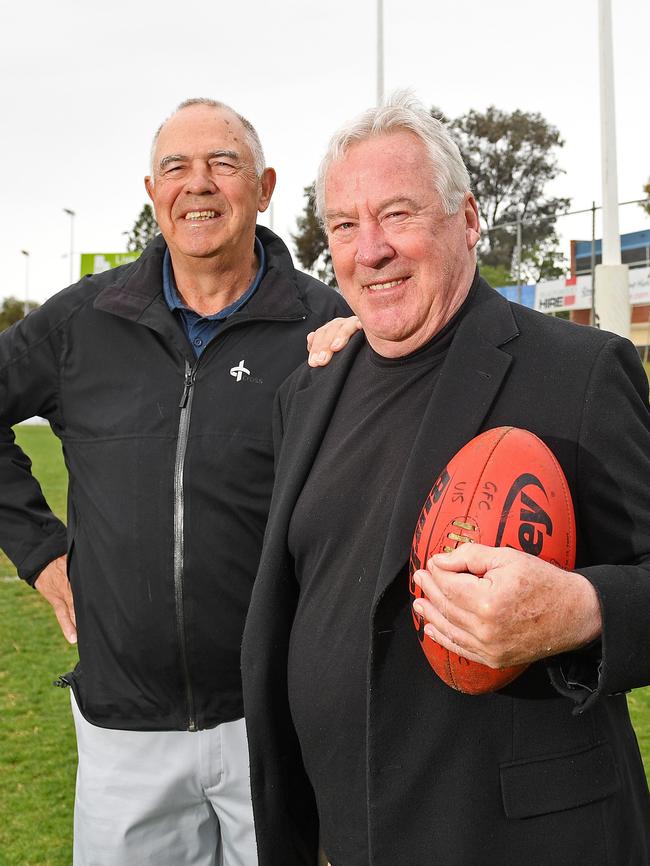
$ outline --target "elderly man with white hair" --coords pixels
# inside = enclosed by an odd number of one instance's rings
[[[365,329],[324,371],[298,370],[281,389],[276,402],[276,483],[262,557],[245,631],[242,669],[260,866],[305,866],[316,862],[319,843],[332,866],[469,866],[473,864],[643,864],[650,859],[650,799],[624,692],[650,682],[650,421],[647,380],[633,345],[614,335],[560,321],[508,302],[482,281],[475,264],[480,222],[462,158],[444,126],[405,94],[347,124],[333,139],[318,175],[318,202],[340,288]],[[434,480],[457,450],[481,431],[507,425],[531,430],[553,450],[569,482],[577,519],[577,570],[569,572],[521,551],[468,544],[434,557],[414,577],[424,594],[415,607],[430,637],[454,653],[495,668],[525,663],[529,668],[503,691],[482,695],[460,694],[435,676],[424,657],[413,625],[408,587],[408,558],[416,520]]]
[[[273,484],[272,405],[277,386],[306,358],[306,335],[347,308],[338,293],[296,270],[284,242],[255,220],[268,207],[275,184],[275,170],[266,166],[259,137],[250,122],[224,103],[202,98],[184,101],[160,127],[153,142],[151,173],[144,179],[161,231],[136,262],[69,286],[0,337],[0,543],[16,564],[20,574],[51,602],[67,640],[78,642],[79,664],[57,682],[71,689],[79,755],[75,810],[74,866],[255,866],[257,859],[251,804],[240,670],[240,648],[245,617],[260,552]],[[21,450],[15,444],[11,426],[35,413],[46,417],[61,440],[69,479],[67,528],[52,514]]]

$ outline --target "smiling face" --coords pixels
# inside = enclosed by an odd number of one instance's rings
[[[361,320],[369,343],[375,351],[387,357],[396,357],[412,353],[437,333],[460,307],[471,285],[475,268],[474,248],[479,238],[478,214],[473,195],[467,193],[457,213],[450,216],[445,214],[434,183],[431,159],[422,141],[410,131],[400,130],[366,139],[352,145],[341,159],[331,164],[325,180],[325,220],[330,249],[338,284],[348,303]]]
[[[167,121],[160,131],[153,156],[153,177],[145,177],[145,186],[154,206],[157,220],[174,262],[183,257],[201,258],[218,257],[223,267],[231,267],[243,257],[250,259],[253,250],[256,215],[268,207],[275,181],[275,172],[267,168],[260,178],[256,173],[253,158],[242,122],[229,110],[198,104],[181,109]]]

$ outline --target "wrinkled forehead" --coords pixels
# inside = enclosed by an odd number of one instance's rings
[[[226,149],[239,153],[243,159],[251,159],[251,152],[248,143],[245,129],[241,121],[233,112],[226,108],[201,105],[192,105],[181,109],[169,118],[159,131],[153,154],[153,164],[156,168],[165,157],[176,153],[188,156],[211,152],[220,149]]]
[[[325,174],[324,195],[326,212],[332,208],[347,207],[360,198],[367,199],[378,199],[417,198],[423,195],[438,197],[434,169],[430,155],[422,140],[410,131],[400,130],[368,137],[352,143],[336,158],[329,165]]]

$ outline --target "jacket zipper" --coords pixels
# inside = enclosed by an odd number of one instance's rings
[[[183,585],[184,560],[184,467],[186,454],[195,379],[199,360],[193,365],[186,358],[184,387],[179,405],[180,413],[174,473],[173,554],[173,568],[177,635],[181,656],[182,669],[185,683],[188,731],[198,731],[195,716],[194,699],[188,663],[184,608]]]
[[[194,732],[198,730],[196,722],[194,699],[187,654],[187,643],[185,625],[183,589],[184,561],[184,467],[187,447],[196,372],[202,357],[210,349],[209,345],[193,365],[185,358],[185,376],[183,390],[179,404],[180,412],[174,474],[173,555],[173,568],[177,637],[180,649],[182,670],[185,683],[188,731]],[[231,322],[222,329],[221,333],[237,325],[237,322]],[[267,321],[266,316],[246,321]],[[307,316],[302,316],[297,320],[304,320]],[[295,321],[292,317],[286,321]]]

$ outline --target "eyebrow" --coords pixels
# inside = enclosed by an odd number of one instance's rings
[[[381,201],[377,206],[376,210],[379,212],[386,208],[400,203],[405,204],[415,210],[421,209],[422,204],[406,196],[402,196],[398,195]],[[325,211],[325,220],[344,218],[349,218],[351,213],[344,211]]]
[[[158,168],[161,172],[169,163],[188,161],[189,157],[183,154],[171,154],[161,158]],[[210,151],[207,155],[207,159],[211,159],[219,157],[226,157],[237,160],[240,158],[240,154],[236,151],[223,149],[221,150]]]
[[[210,159],[218,157],[227,157],[236,160],[240,158],[240,154],[236,151],[223,149],[221,150],[212,151],[208,153],[208,158]]]
[[[329,220],[343,218],[347,218],[351,215],[343,211],[326,211],[325,216],[325,220]]]

